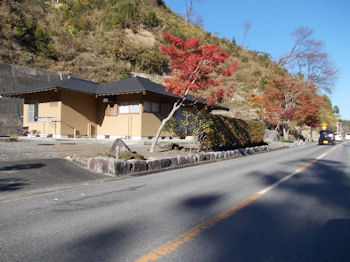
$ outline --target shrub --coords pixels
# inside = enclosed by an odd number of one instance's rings
[[[105,24],[110,27],[112,27],[116,25],[119,25],[124,28],[129,27],[135,23],[140,18],[139,5],[140,1],[138,0],[120,0],[115,3],[110,9],[109,13],[106,15],[105,20]]]
[[[19,138],[15,135],[11,135],[9,139],[10,142],[18,142],[19,140]]]
[[[172,134],[173,135],[177,133],[178,131],[178,122],[176,118],[176,117],[173,116],[169,121],[168,120],[164,126],[164,131],[166,131]]]
[[[19,22],[15,28],[14,37],[18,40],[36,53],[44,55],[52,59],[57,59],[57,55],[56,51],[50,42],[50,38],[49,31],[35,21],[31,19],[27,20],[23,17],[21,21]]]
[[[136,159],[140,159],[141,160],[145,159],[143,155],[137,153],[135,154],[134,155],[135,160]]]
[[[151,26],[152,27],[157,27],[160,23],[160,22],[156,14],[152,9],[151,11],[149,11],[144,14],[143,15],[143,22],[147,25]]]
[[[123,151],[121,152],[120,153],[119,158],[124,159],[132,159],[134,158],[134,154],[132,152],[128,151]]]
[[[259,121],[245,120],[238,119],[215,115],[211,114],[202,109],[199,113],[193,114],[193,124],[194,122],[193,132],[200,144],[200,148],[215,149],[227,149],[251,146],[257,145],[263,142],[265,131],[265,124]]]

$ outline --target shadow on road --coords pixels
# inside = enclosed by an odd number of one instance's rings
[[[3,171],[10,171],[17,170],[32,169],[41,168],[45,166],[44,164],[40,163],[35,163],[33,164],[16,164],[9,166],[0,167],[0,172]]]
[[[344,171],[344,167],[338,161],[320,160],[301,173],[269,192],[257,201],[252,203],[225,220],[217,224],[212,228],[201,233],[200,237],[196,239],[196,245],[187,244],[183,247],[191,249],[191,254],[199,254],[200,258],[192,261],[209,261],[213,262],[232,261],[319,261],[323,262],[340,261],[350,261],[350,175]],[[205,195],[188,199],[180,202],[186,213],[189,208],[195,209],[199,207],[209,211],[217,202],[220,197],[209,197]],[[270,185],[290,173],[282,171],[277,174],[273,174],[266,172],[256,172],[249,174],[259,179],[263,186]],[[293,162],[288,162],[284,165],[289,166]],[[200,203],[193,205],[185,203]],[[309,162],[311,158],[302,162]],[[197,212],[199,217],[201,212]]]
[[[0,192],[7,191],[13,191],[18,190],[24,187],[25,186],[30,184],[27,180],[23,179],[13,178],[7,178],[3,179],[0,179]]]
[[[185,208],[190,209],[204,209],[209,208],[219,201],[219,200],[223,197],[218,194],[210,194],[206,195],[203,195],[190,198],[183,201],[179,204]]]

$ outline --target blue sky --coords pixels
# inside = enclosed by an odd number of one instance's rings
[[[247,0],[243,1],[233,0],[203,0],[195,2],[195,10],[203,19],[203,25],[205,30],[213,33],[218,33],[220,37],[225,37],[229,39],[235,38],[237,44],[241,44],[244,30],[244,22],[249,21],[251,26],[246,38],[245,45],[248,49],[266,52],[276,59],[290,49],[293,43],[293,39],[290,33],[301,27],[308,27],[314,30],[314,38],[318,40],[324,41],[325,49],[334,65],[339,69],[339,77],[333,88],[332,94],[328,95],[331,98],[333,106],[337,105],[340,110],[341,118],[350,120],[350,1],[348,0]],[[185,0],[165,0],[168,6],[177,13],[183,14],[185,9]]]

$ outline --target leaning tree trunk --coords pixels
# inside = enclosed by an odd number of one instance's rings
[[[289,138],[289,129],[288,129],[285,127],[283,127],[283,136],[285,140],[288,140]]]
[[[183,101],[183,99],[180,101],[175,102],[171,111],[168,116],[164,119],[163,119],[155,137],[151,146],[150,153],[154,152],[154,151],[156,144],[157,143],[160,136],[160,134],[163,128],[167,121],[169,121],[174,114],[183,104],[184,99]]]

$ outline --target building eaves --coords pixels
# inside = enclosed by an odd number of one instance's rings
[[[138,76],[125,79],[108,83],[99,83],[76,77],[70,76],[66,79],[48,83],[40,84],[19,89],[1,93],[0,95],[7,96],[19,96],[31,93],[43,92],[58,89],[64,89],[77,92],[93,95],[103,96],[114,95],[131,94],[148,92],[178,99],[180,99],[180,96],[166,92],[165,87],[142,77],[138,77]],[[205,101],[196,99],[194,96],[188,95],[186,97],[185,103],[197,103],[205,105]],[[214,104],[215,109],[228,110],[230,109],[218,104]]]

